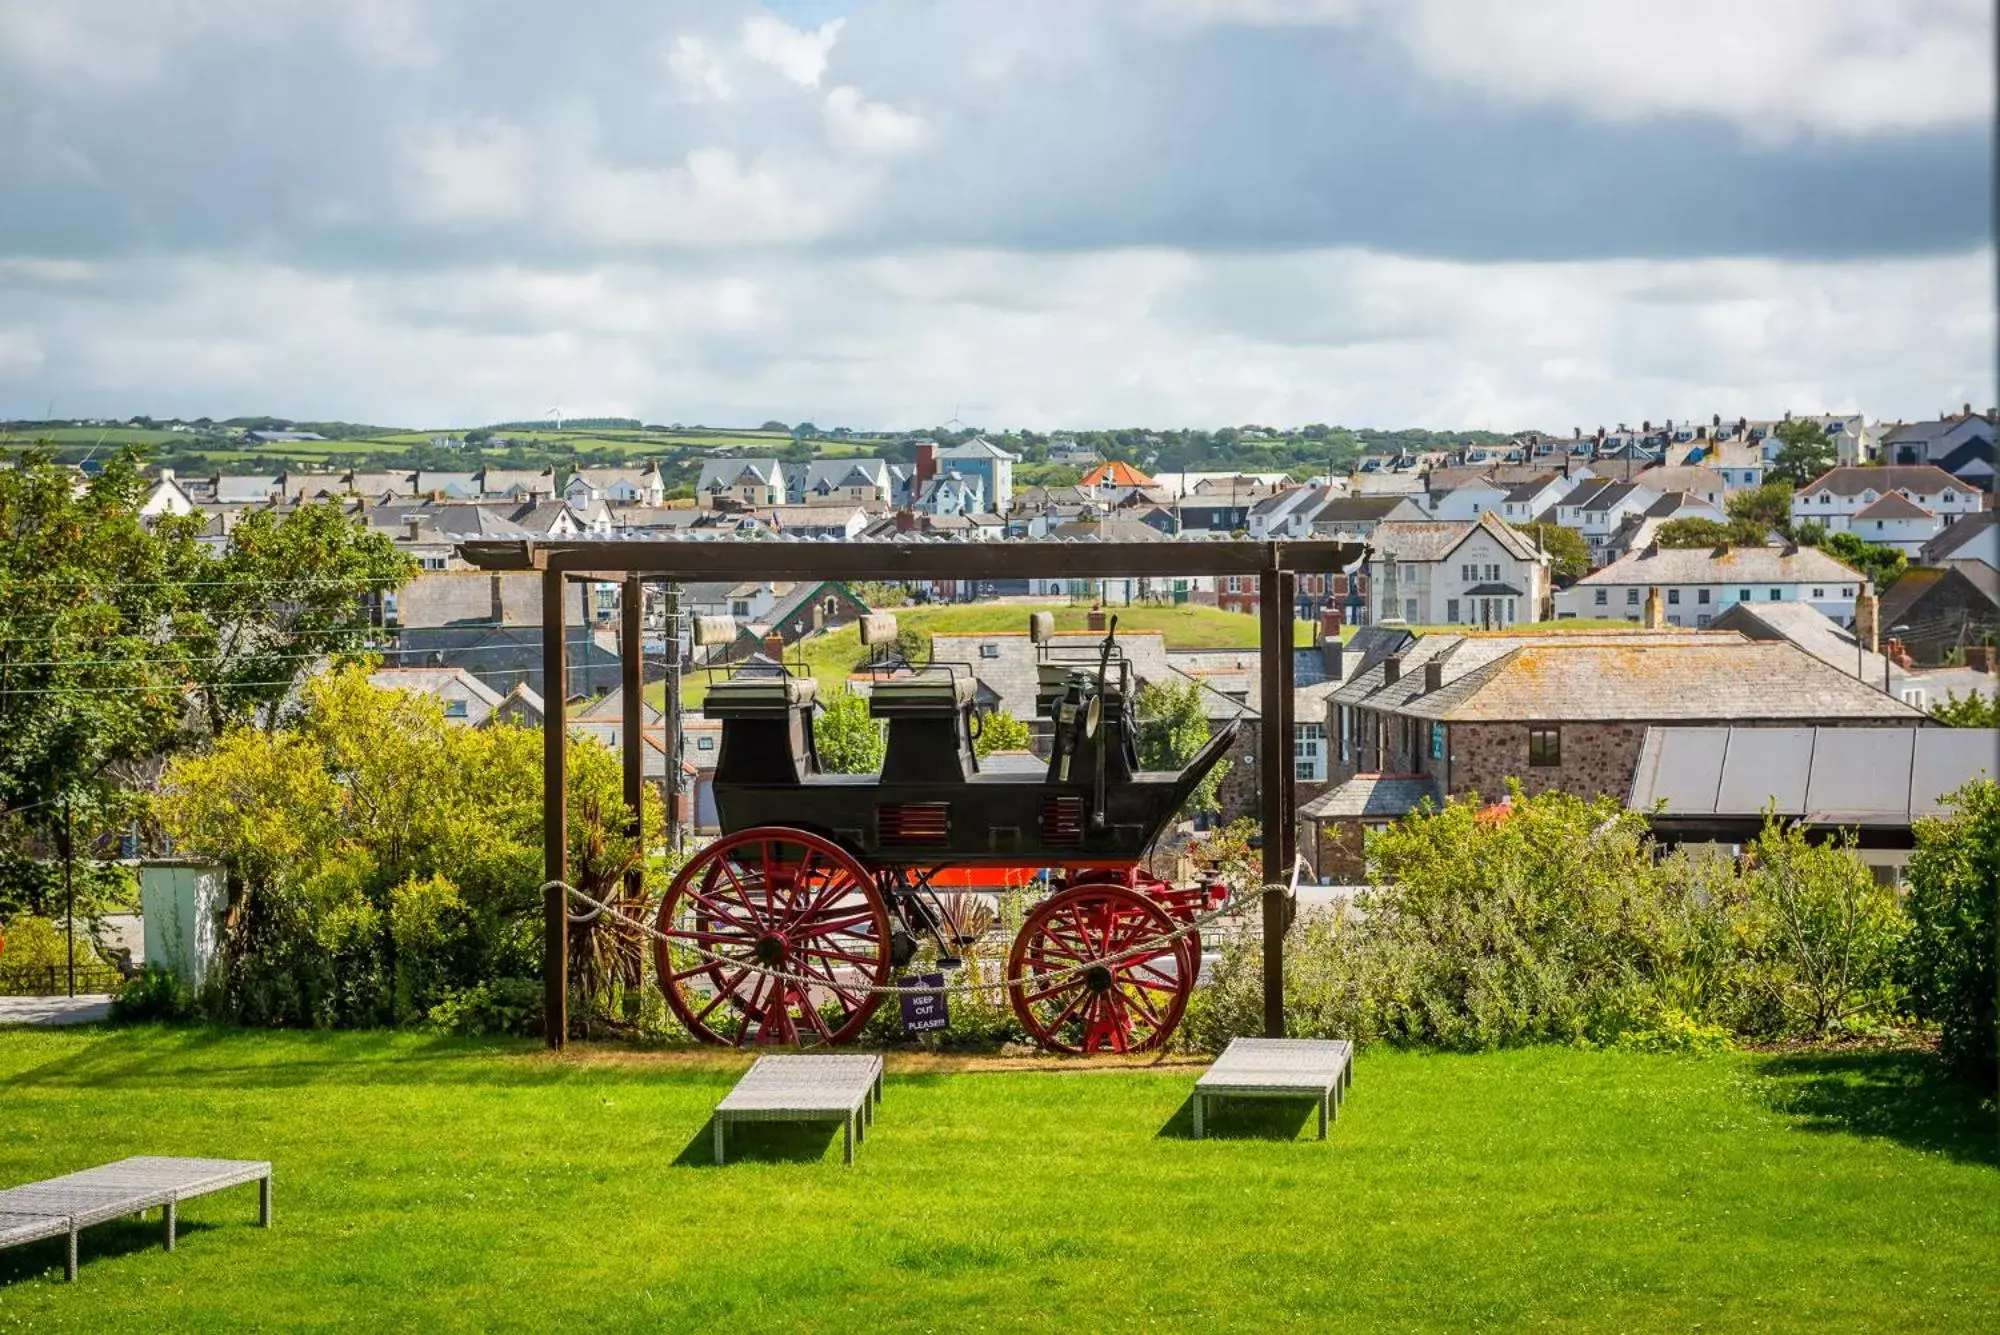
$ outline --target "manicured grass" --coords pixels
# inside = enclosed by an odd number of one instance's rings
[[[1120,633],[1159,632],[1168,648],[1253,648],[1258,644],[1259,622],[1255,616],[1192,604],[1119,607],[1110,610],[1118,617]],[[1059,632],[1080,632],[1088,629],[1087,605],[987,604],[910,606],[891,609],[900,625],[930,634],[1025,633],[1031,611],[1054,611]],[[803,641],[800,647],[809,674],[820,681],[822,692],[835,691],[865,655],[857,626],[850,625]],[[707,674],[696,672],[683,678],[682,698],[685,704],[697,705],[706,694]],[[1316,642],[1316,623],[1299,622],[1295,624],[1295,644],[1307,648]],[[664,702],[664,684],[648,686],[648,698],[656,707]]]
[[[1248,1105],[1219,1114],[1223,1137],[1186,1139],[1193,1068],[943,1070],[892,1056],[884,1107],[850,1170],[827,1133],[777,1128],[742,1133],[729,1168],[708,1166],[707,1114],[746,1060],[735,1055],[541,1055],[531,1046],[379,1035],[143,1030],[0,1033],[0,1182],[24,1181],[139,1152],[270,1158],[276,1166],[276,1228],[257,1230],[251,1190],[191,1203],[175,1255],[158,1250],[156,1223],[107,1225],[86,1233],[81,1283],[64,1286],[54,1242],[0,1253],[0,1324],[90,1331],[365,1325],[376,1329],[997,1330],[1557,1327],[1563,1329],[1975,1330],[2000,1328],[2000,1199],[1991,1110],[1931,1076],[1928,1058],[1910,1054],[1682,1057],[1539,1049],[1473,1057],[1364,1052],[1350,1099],[1327,1144],[1313,1141],[1306,1107]]]

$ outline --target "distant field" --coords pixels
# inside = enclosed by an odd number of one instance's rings
[[[191,438],[184,434],[163,430],[115,427],[104,428],[86,427],[66,427],[37,431],[0,433],[0,445],[15,447],[44,441],[61,446],[79,445],[88,446],[102,442],[107,445],[140,444],[152,445],[174,442],[189,443]]]

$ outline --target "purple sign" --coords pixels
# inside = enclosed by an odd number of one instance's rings
[[[907,991],[900,999],[903,1028],[908,1034],[947,1029],[949,1025],[947,995],[941,991]],[[903,977],[896,980],[899,987],[907,989],[926,988],[941,989],[946,981],[940,973],[913,977]]]

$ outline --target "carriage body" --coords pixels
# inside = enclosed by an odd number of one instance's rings
[[[1198,785],[1228,751],[1238,724],[1225,724],[1181,770],[1139,769],[1131,665],[1116,651],[1115,627],[1092,657],[1071,657],[1043,648],[1036,711],[1053,725],[1051,755],[976,754],[977,720],[971,671],[957,664],[888,665],[871,675],[870,712],[887,725],[886,757],[878,774],[824,773],[813,740],[816,683],[777,669],[743,671],[712,685],[703,710],[723,723],[714,788],[723,836],[681,870],[661,910],[657,961],[667,999],[697,1036],[725,1042],[833,1043],[854,1037],[926,937],[947,969],[993,918],[981,888],[1043,886],[1050,892],[1027,915],[1004,970],[1009,999],[1028,1034],[1045,1047],[1071,1051],[1136,1051],[1163,1044],[1180,1017],[1200,964],[1192,919],[1216,899],[1213,887],[1174,887],[1149,875],[1140,864]]]

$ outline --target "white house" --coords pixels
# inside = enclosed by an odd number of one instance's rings
[[[1614,536],[1623,525],[1627,516],[1644,516],[1661,498],[1660,493],[1640,483],[1607,481],[1592,479],[1577,486],[1558,500],[1556,508],[1556,524],[1579,532],[1591,549],[1593,562],[1601,561]]]
[[[1411,624],[1498,627],[1537,619],[1549,587],[1550,557],[1523,534],[1489,512],[1472,521],[1391,521],[1378,524],[1369,537],[1371,621],[1398,620]]]
[[[695,486],[697,506],[712,509],[721,501],[743,508],[761,508],[783,504],[787,497],[785,473],[779,460],[772,458],[738,458],[726,456],[704,460]]]
[[[1956,519],[1982,509],[1982,491],[1936,466],[1888,466],[1872,467],[1836,467],[1794,493],[1791,504],[1792,524],[1816,523],[1830,532],[1851,531],[1868,541],[1894,546],[1912,557]],[[1884,501],[1893,494],[1899,500]]]
[[[607,504],[657,506],[664,501],[666,487],[655,463],[640,469],[611,468],[605,469],[586,468],[576,470],[564,487],[564,497],[574,508],[583,509],[592,502],[603,502]]]
[[[153,487],[140,506],[138,513],[143,520],[163,516],[183,516],[193,512],[195,505],[188,492],[177,482],[173,468],[161,468]]]
[[[1571,479],[1558,472],[1550,472],[1538,478],[1512,484],[1507,489],[1500,507],[1501,517],[1513,523],[1532,522],[1554,504],[1575,485]],[[1586,478],[1590,476],[1587,471],[1579,475]]]
[[[967,515],[985,511],[983,477],[968,476],[953,470],[929,480],[913,502],[913,509],[935,516]]]
[[[1699,628],[1737,603],[1801,602],[1843,625],[1852,620],[1855,599],[1867,578],[1818,549],[1806,547],[1661,548],[1649,545],[1589,574],[1555,596],[1556,618],[1605,618],[1641,621],[1648,589],[1660,588],[1666,624]]]
[[[1446,492],[1427,494],[1428,508],[1431,518],[1448,521],[1463,521],[1475,519],[1487,512],[1503,513],[1510,489],[1486,476],[1466,481]]]
[[[894,482],[889,466],[880,458],[847,458],[816,461],[808,465],[800,477],[799,490],[792,498],[795,503],[807,505],[831,504],[840,505],[888,506],[894,501]]]

